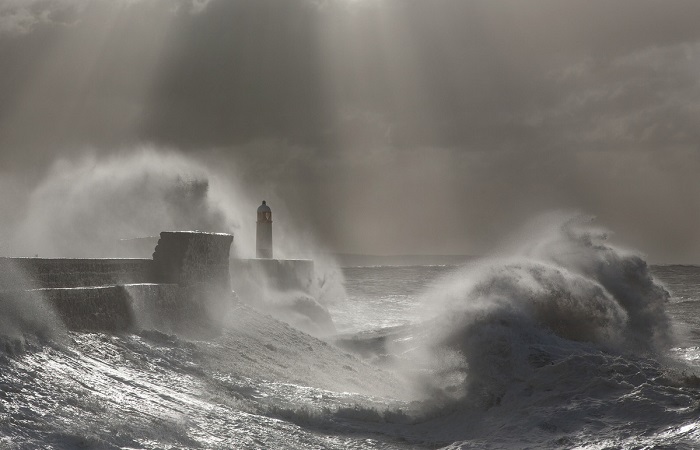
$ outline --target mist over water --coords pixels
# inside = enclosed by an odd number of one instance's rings
[[[671,296],[664,287],[654,280],[645,261],[637,254],[619,249],[606,242],[606,234],[590,225],[590,218],[559,213],[540,218],[518,235],[517,245],[500,251],[498,256],[483,259],[449,276],[424,296],[424,315],[433,318],[426,323],[427,342],[411,350],[411,361],[418,360],[427,367],[444,365],[448,367],[444,381],[431,375],[428,388],[450,391],[450,396],[483,397],[490,404],[497,403],[514,382],[533,375],[533,358],[555,359],[568,349],[580,347],[621,354],[660,355],[671,347],[673,332],[665,308]]]
[[[7,254],[19,256],[65,257],[150,257],[161,231],[186,230],[230,233],[235,236],[231,252],[233,258],[252,258],[255,254],[255,212],[260,200],[242,186],[235,172],[225,171],[216,166],[216,161],[205,163],[172,150],[158,149],[151,146],[122,151],[111,156],[101,157],[88,153],[76,159],[58,159],[31,193],[24,211],[11,228],[5,230]],[[278,318],[294,323],[315,334],[319,332],[315,323],[322,315],[327,329],[333,325],[324,305],[344,298],[343,279],[336,262],[325,251],[322,255],[312,233],[298,231],[296,223],[288,214],[274,224],[275,258],[314,258],[314,277],[307,292],[280,292],[263,271],[248,281],[253,293],[244,297],[249,303],[277,313]],[[142,247],[135,249],[123,244],[122,239],[153,237],[136,243]]]
[[[20,292],[3,292],[2,287],[15,285],[20,286],[31,286],[31,281],[21,268],[11,264],[4,264],[0,274],[0,349],[9,354],[20,354],[30,347],[37,347],[48,342],[62,343],[66,341],[66,329],[61,319],[51,305],[46,301],[41,291],[35,290],[19,296]]]
[[[692,348],[669,354],[674,342],[674,326],[667,312],[670,293],[656,281],[642,257],[608,243],[605,234],[585,217],[557,213],[541,218],[493,256],[458,267],[364,268],[347,271],[354,295],[346,301],[363,301],[358,292],[388,306],[354,309],[355,313],[396,315],[388,328],[365,329],[335,346],[328,335],[321,341],[299,330],[296,321],[264,310],[261,306],[288,301],[275,297],[279,292],[260,290],[260,311],[230,299],[207,299],[215,304],[215,331],[205,341],[147,328],[127,335],[69,332],[65,346],[42,345],[57,339],[47,334],[19,352],[6,348],[0,380],[6,387],[28,382],[40,395],[39,399],[27,397],[13,388],[4,395],[10,408],[0,407],[0,414],[15,425],[0,425],[9,442],[31,445],[49,441],[58,448],[70,448],[78,442],[117,447],[157,448],[170,445],[200,448],[256,447],[327,448],[431,448],[449,445],[455,448],[523,447],[616,446],[694,443],[700,431],[697,421],[697,368],[672,355],[697,354]],[[402,293],[423,303],[419,309],[391,307]],[[38,328],[54,326],[42,319],[39,327],[27,320],[19,332],[37,336]],[[52,396],[72,404],[69,415],[54,408]],[[43,416],[41,428],[26,417]],[[2,332],[17,335],[17,328],[6,327]],[[3,310],[11,311],[12,303],[2,303]],[[286,292],[289,299],[297,298],[298,292]],[[340,301],[330,311],[344,309]],[[50,361],[51,371],[39,369]]]
[[[118,239],[158,236],[161,230],[193,230],[227,232],[239,231],[243,207],[234,192],[225,192],[217,179],[204,165],[175,153],[142,149],[127,153],[101,158],[89,155],[73,160],[58,160],[31,194],[24,217],[16,226],[14,248],[16,254],[69,257],[102,257],[115,256]]]
[[[649,266],[650,262],[693,263],[700,258],[699,110],[700,4],[697,0],[528,0],[0,0],[0,257],[149,258],[160,231],[193,230],[234,234],[230,263],[255,258],[256,209],[264,199],[273,210],[274,258],[314,260],[314,273],[289,287],[264,270],[239,274],[231,263],[233,293],[196,285],[183,308],[176,294],[183,286],[79,286],[113,281],[86,281],[93,262],[79,263],[77,287],[63,287],[63,273],[41,272],[62,287],[40,289],[10,262],[0,268],[0,449],[349,448],[365,449],[464,448],[700,448],[700,266]],[[119,316],[134,326],[123,332],[77,332],[72,300],[121,307],[87,314],[85,320],[103,324]],[[410,255],[480,255],[466,262],[453,260],[396,267]],[[582,208],[619,233],[614,240],[589,218],[560,208]],[[340,268],[333,254],[364,262],[364,267]],[[157,309],[143,303],[145,291],[163,293]],[[144,261],[119,261],[120,266],[148,267]],[[617,243],[648,251],[648,258]],[[120,292],[115,304],[104,291]]]
[[[159,235],[160,230],[195,230],[235,234],[233,251],[236,256],[246,258],[255,257],[255,211],[263,195],[243,185],[234,166],[218,167],[218,158],[200,159],[171,150],[146,145],[103,156],[89,153],[70,159],[58,159],[32,189],[24,208],[16,211],[17,219],[3,230],[6,237],[3,242],[9,253],[21,256],[95,256],[104,257],[114,256],[117,240]],[[319,252],[319,245],[294,216],[287,211],[284,204],[272,205],[275,211],[284,211],[285,220],[275,224],[275,256],[282,258],[310,257]],[[333,264],[332,258],[326,257],[328,263]],[[1,195],[11,195],[5,190]]]
[[[589,414],[606,415],[594,429],[612,443],[631,442],[610,427],[618,421],[636,422],[656,436],[664,430],[691,440],[698,427],[691,421],[697,382],[696,369],[667,354],[677,343],[674,324],[666,310],[672,294],[655,279],[642,256],[608,243],[607,232],[593,225],[590,217],[560,211],[537,218],[513,235],[493,255],[458,266],[365,267],[348,270],[351,296],[345,293],[343,273],[330,257],[316,259],[314,279],[308,291],[279,289],[261,274],[235,298],[201,298],[211,306],[211,328],[204,342],[187,333],[168,335],[141,320],[139,334],[114,337],[68,332],[38,293],[24,302],[2,295],[0,329],[5,354],[6,384],[14,383],[9,377],[30,377],[47,358],[56,362],[59,375],[39,375],[38,390],[66,389],[71,377],[88,378],[116,398],[124,379],[149,379],[132,393],[136,396],[165,395],[157,408],[175,408],[182,412],[169,418],[165,436],[148,438],[157,445],[168,443],[208,448],[214,445],[201,434],[216,433],[232,438],[224,417],[234,414],[248,435],[272,434],[264,446],[278,444],[290,426],[301,432],[298,448],[313,447],[317,431],[357,443],[365,433],[375,433],[391,449],[399,439],[414,445],[489,446],[496,433],[509,445],[526,441],[547,447],[593,443],[584,424]],[[175,153],[148,149],[103,159],[91,157],[57,163],[32,194],[25,216],[15,231],[15,249],[44,256],[113,256],[119,238],[157,235],[161,230],[184,229],[235,233],[235,257],[252,254],[256,200],[209,166]],[[288,226],[275,241],[277,255],[314,254],[308,236],[296,237]],[[196,390],[225,398],[216,427],[200,421],[208,407],[192,397]],[[144,431],[122,423],[123,440],[91,431],[94,442],[110,442],[119,447],[143,441]],[[188,379],[191,387],[174,389],[163,372]],[[111,415],[131,415],[110,399],[102,399]],[[89,402],[76,407],[90,417],[102,412]],[[140,357],[161,359],[155,365],[122,362]],[[344,333],[335,341],[331,305]],[[85,424],[74,420],[70,436],[83,436]],[[196,421],[195,431],[179,429],[178,420]],[[58,448],[71,447],[73,437],[57,437]],[[102,360],[98,349],[106,346],[116,359]],[[38,443],[48,438],[40,433],[21,442]],[[23,406],[26,399],[13,393],[9,403]],[[134,400],[135,412],[154,401]],[[271,425],[268,418],[282,419],[283,428]],[[9,427],[5,433],[18,439],[18,431]],[[102,366],[97,372],[89,367],[96,361]],[[75,356],[89,355],[90,365]],[[40,403],[45,415],[53,406]],[[258,419],[268,424],[260,428],[253,425]],[[337,343],[338,348],[310,335]],[[179,354],[177,362],[165,354]]]

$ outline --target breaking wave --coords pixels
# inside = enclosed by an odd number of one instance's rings
[[[1,287],[13,284],[22,285],[30,285],[28,278],[24,271],[12,264],[4,264],[0,273],[0,353],[11,355],[23,353],[27,348],[35,348],[45,343],[53,342],[58,343],[65,341],[66,329],[59,316],[50,304],[44,299],[41,290],[15,291],[3,291]]]
[[[476,448],[501,435],[504,442],[545,446],[589,445],[599,440],[598,432],[611,431],[612,424],[623,423],[627,433],[644,432],[650,435],[692,418],[696,411],[698,378],[691,369],[668,356],[675,339],[672,323],[665,309],[671,295],[652,275],[642,256],[607,244],[605,232],[592,226],[590,217],[555,215],[539,221],[531,237],[494,257],[477,262],[451,275],[425,295],[426,314],[432,315],[413,335],[414,339],[396,339],[390,347],[403,371],[410,373],[425,405],[426,421],[417,427],[440,440]],[[612,432],[609,445],[643,445],[645,441]],[[669,436],[680,437],[671,430]]]
[[[355,335],[357,348],[333,346],[239,302],[225,302],[229,310],[217,310],[223,328],[212,339],[194,340],[150,330],[121,335],[70,332],[66,347],[47,346],[19,355],[11,351],[1,352],[0,445],[119,448],[127,447],[250,448],[524,448],[604,448],[655,447],[691,448],[699,442],[700,379],[694,370],[673,358],[674,326],[666,311],[670,294],[653,276],[641,255],[609,245],[604,232],[592,226],[588,217],[557,215],[538,222],[533,233],[493,257],[473,262],[438,282],[432,281],[425,297],[425,320],[419,324],[372,331]],[[18,330],[29,335],[50,326],[51,315],[33,324],[34,311],[16,303],[0,303],[1,313],[26,321]],[[279,299],[301,310],[323,313],[311,299]],[[358,350],[364,343],[367,353],[385,353],[377,366]],[[0,318],[0,332],[16,332]]]

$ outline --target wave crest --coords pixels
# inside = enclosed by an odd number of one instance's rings
[[[428,345],[412,352],[428,367],[445,367],[434,372],[426,383],[432,397],[436,391],[444,395],[480,399],[490,404],[497,403],[512,383],[530,378],[534,371],[558,359],[580,351],[645,354],[657,354],[672,343],[671,324],[664,307],[671,295],[654,280],[645,261],[638,255],[615,248],[606,242],[606,233],[592,227],[588,217],[560,215],[537,227],[537,231],[509,255],[482,261],[454,274],[426,296],[430,308],[440,313],[435,321],[431,321]]]

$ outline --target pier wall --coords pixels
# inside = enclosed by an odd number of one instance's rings
[[[141,327],[150,327],[170,331],[179,323],[195,320],[204,313],[203,303],[213,295],[230,297],[229,256],[233,235],[196,232],[162,232],[152,259],[135,258],[85,259],[53,258],[0,258],[0,297],[11,297],[22,302],[39,297],[59,314],[69,330],[118,331]]]
[[[153,279],[153,261],[149,259],[80,259],[58,258],[8,258],[2,257],[0,261],[0,291],[5,290],[49,288],[66,288],[148,282]]]
[[[222,287],[227,290],[231,289],[229,270],[229,254],[233,236],[229,234],[222,234],[191,232],[162,232],[160,238],[153,254],[153,281],[159,283],[173,283],[183,286],[188,286],[199,283],[205,283]]]

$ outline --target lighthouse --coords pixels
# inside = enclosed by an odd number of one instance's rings
[[[264,200],[257,210],[257,219],[256,242],[256,258],[273,258],[272,237],[272,215],[271,210]]]

